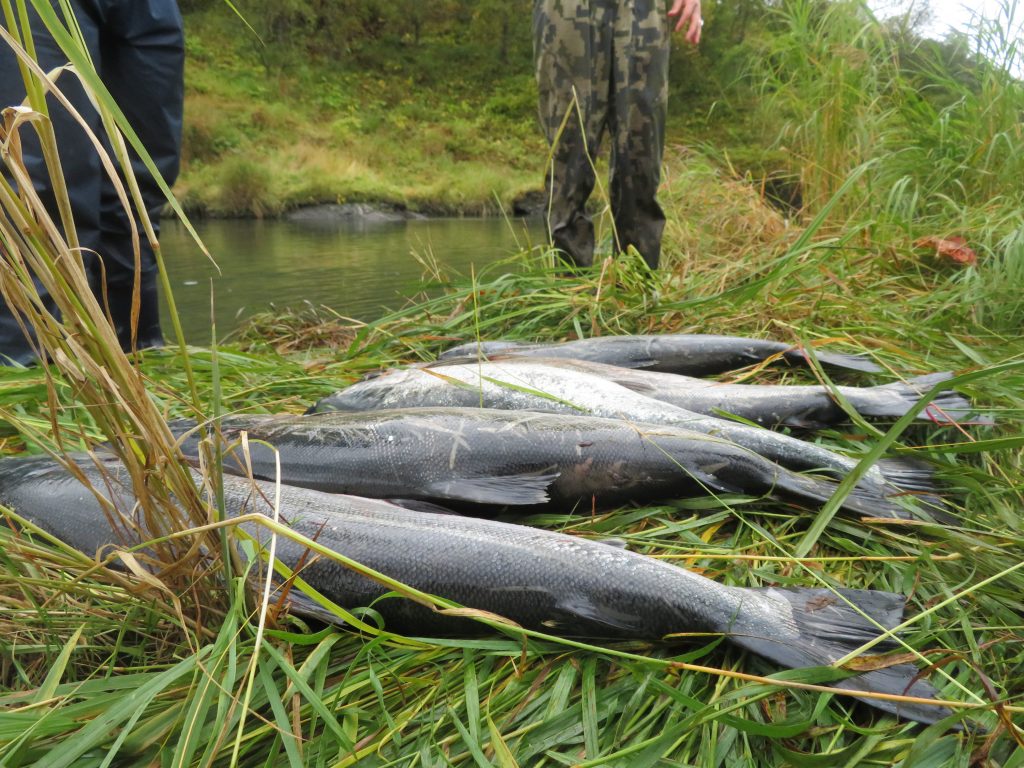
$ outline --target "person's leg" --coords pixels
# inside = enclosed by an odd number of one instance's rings
[[[183,105],[184,36],[181,16],[174,0],[100,0],[106,14],[100,76],[154,162],[163,180],[169,185],[173,184],[179,169]],[[131,315],[136,259],[131,233],[131,221],[109,179],[105,179],[101,201],[101,233],[99,251],[103,260],[110,313],[121,344],[126,350],[132,347]],[[143,348],[162,345],[157,285],[158,273],[154,255],[143,229],[139,224],[140,302],[135,346]],[[137,156],[131,151],[133,170],[155,231],[159,234],[159,216],[166,199],[153,176]]]
[[[47,101],[56,136],[61,166],[75,221],[75,227],[87,267],[94,261],[91,250],[97,248],[99,228],[99,160],[84,130],[54,98],[50,97]],[[25,165],[51,216],[59,222],[54,190],[35,131],[28,126],[20,130]],[[30,363],[34,358],[33,350],[12,312],[0,298],[0,365],[6,358],[20,363]],[[16,55],[6,44],[0,43],[0,109],[21,103],[27,98]],[[29,5],[32,32],[39,63],[45,71],[50,71],[66,63],[67,59],[45,28],[42,22]],[[57,85],[94,131],[98,129],[99,121],[76,77],[64,72],[57,81]],[[94,60],[99,56],[99,32],[96,18],[75,5],[78,22]]]
[[[613,89],[610,128],[612,138],[610,195],[620,250],[633,245],[652,269],[658,267],[665,219],[664,214],[656,199],[663,153],[668,88],[669,44],[670,33],[664,0],[633,0],[620,3],[620,13],[615,23]]]
[[[540,119],[546,137],[553,150],[552,162],[547,175],[547,219],[552,245],[563,253],[566,261],[577,266],[589,266],[593,263],[594,227],[584,208],[596,182],[593,164],[608,110],[608,85],[611,68],[611,12],[616,0],[534,0],[534,47]]]

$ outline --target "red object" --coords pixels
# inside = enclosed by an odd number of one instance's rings
[[[955,236],[944,238],[929,236],[918,239],[913,245],[917,248],[934,248],[938,256],[943,257],[959,264],[968,265],[977,265],[977,255],[974,250],[967,246],[967,242],[963,237]]]

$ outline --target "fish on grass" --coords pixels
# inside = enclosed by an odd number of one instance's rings
[[[697,376],[706,376],[762,363],[771,358],[778,357],[793,365],[807,366],[809,353],[802,348],[776,341],[729,336],[696,334],[667,334],[663,335],[634,335],[599,337],[547,344],[509,341],[487,341],[466,343],[449,349],[440,355],[441,359],[468,356],[488,357],[495,354],[511,354],[552,358],[566,358],[597,362],[628,368],[638,368]],[[865,355],[828,352],[815,349],[813,355],[824,367],[879,373],[882,369]]]
[[[356,413],[328,412],[295,416],[234,416],[221,420],[222,434],[231,442],[246,432],[249,438],[247,452],[233,444],[224,468],[239,473],[248,464],[257,478],[276,479],[276,450],[280,456],[282,482],[325,491],[375,497],[418,499],[440,503],[461,502],[493,508],[552,504],[566,511],[578,506],[588,509],[631,501],[714,494],[769,496],[815,510],[832,498],[838,484],[826,478],[795,473],[727,440],[672,426],[635,424],[590,416],[469,408],[410,408]],[[875,517],[908,518],[912,515],[898,503],[856,487],[842,502],[843,511]],[[182,449],[187,456],[199,456],[199,439],[194,433],[183,440]],[[195,424],[177,421],[170,426],[178,434],[188,433]]]
[[[802,429],[814,429],[848,421],[848,415],[840,404],[840,399],[862,417],[877,419],[896,419],[903,416],[934,386],[952,377],[951,372],[941,372],[915,377],[909,380],[868,387],[808,385],[729,384],[677,374],[637,369],[627,369],[602,363],[556,358],[535,360],[548,366],[595,375],[613,382],[634,392],[703,415],[729,414],[767,427],[784,426]],[[988,419],[979,419],[970,401],[959,393],[947,390],[939,393],[918,413],[918,419],[936,424],[988,423]],[[503,363],[506,358],[496,357],[492,362]]]
[[[697,413],[643,395],[592,373],[548,365],[538,360],[514,358],[500,361],[445,365],[440,367],[392,369],[326,397],[313,406],[313,412],[429,407],[481,407],[506,410],[537,410],[604,417],[632,422],[672,426],[729,440],[777,464],[796,471],[823,471],[841,479],[856,469],[859,461],[815,443],[761,428]],[[930,505],[936,517],[952,521],[941,509],[930,468],[918,461],[884,458],[866,470],[857,485],[862,492],[884,498],[918,495],[921,507]]]
[[[746,588],[726,586],[682,568],[614,546],[557,533],[498,522],[410,511],[381,501],[281,485],[281,518],[297,533],[405,585],[466,607],[503,617],[523,627],[557,635],[591,639],[634,638],[657,640],[676,634],[719,633],[732,643],[787,668],[828,666],[902,621],[904,597],[883,591],[812,588]],[[116,534],[94,494],[51,458],[0,459],[0,502],[45,531],[90,556],[109,545],[134,545],[146,537],[124,467],[112,460],[97,467],[88,459],[79,465],[85,476],[137,530],[133,541],[120,539],[133,526],[118,524]],[[322,555],[313,556],[301,543],[278,535],[276,556],[323,596],[346,609],[371,605],[384,619],[386,629],[412,635],[462,634],[483,631],[481,623],[442,614],[410,599],[395,596],[392,588]],[[902,663],[828,683],[837,688],[933,700],[937,692],[912,665]],[[276,485],[228,475],[224,477],[225,508],[230,517],[248,513],[271,514]],[[864,698],[867,703],[907,719],[930,723],[952,714],[942,706]],[[339,623],[339,617],[299,593],[297,586],[289,591],[292,611]],[[242,527],[262,544],[269,542],[269,530],[248,521]],[[873,650],[873,654],[896,647],[888,640]]]

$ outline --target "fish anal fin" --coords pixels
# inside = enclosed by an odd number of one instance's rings
[[[635,358],[628,361],[614,363],[620,367],[638,369],[647,369],[654,368],[659,365],[661,361],[657,359],[648,357],[649,358]]]
[[[412,511],[433,514],[456,516],[462,516],[459,512],[437,504],[417,499],[395,498],[389,498],[385,500],[396,506]]]
[[[694,467],[686,467],[685,470],[696,482],[705,487],[717,492],[745,495],[747,492],[742,488],[737,485],[724,481],[715,473],[706,469]]]
[[[634,380],[636,379],[612,377],[608,380],[633,392],[641,395],[650,396],[658,391],[655,387],[645,382]]]

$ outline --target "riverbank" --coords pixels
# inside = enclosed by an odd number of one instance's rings
[[[345,69],[307,62],[275,71],[262,64],[257,43],[229,12],[217,8],[185,15],[189,34],[183,169],[176,191],[186,209],[194,215],[229,216],[274,216],[301,206],[342,203],[373,203],[434,215],[481,215],[513,210],[515,200],[541,187],[546,149],[536,122],[532,79],[519,59],[506,75],[472,75],[443,40],[381,47],[381,60],[369,55],[359,61],[376,62]]]

